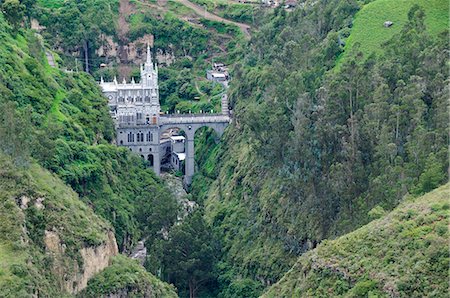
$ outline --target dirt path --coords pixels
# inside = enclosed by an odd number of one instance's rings
[[[174,0],[192,9],[199,15],[207,19],[214,21],[223,22],[223,23],[235,25],[239,27],[246,37],[246,38],[250,38],[251,37],[250,32],[250,26],[246,24],[235,22],[221,17],[217,15],[211,13],[207,11],[202,7],[187,0]]]

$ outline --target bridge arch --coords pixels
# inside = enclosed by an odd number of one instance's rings
[[[192,182],[193,176],[195,172],[195,148],[194,143],[195,135],[196,131],[201,128],[206,127],[214,130],[219,139],[222,136],[225,130],[229,123],[228,121],[216,122],[210,121],[206,118],[200,118],[198,122],[194,122],[187,117],[180,117],[182,121],[175,123],[174,122],[161,125],[160,130],[161,132],[171,128],[177,128],[184,131],[186,140],[185,141],[185,172],[184,181],[185,185],[190,185]],[[204,121],[200,121],[204,119]]]

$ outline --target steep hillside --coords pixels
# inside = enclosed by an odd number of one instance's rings
[[[313,248],[323,240],[343,235],[369,222],[368,212],[376,207],[392,211],[407,193],[418,195],[436,188],[447,180],[448,158],[448,70],[447,56],[448,48],[446,28],[428,30],[429,10],[416,6],[405,8],[406,23],[383,46],[377,56],[370,56],[363,52],[364,44],[350,48],[338,69],[334,69],[345,48],[339,47],[339,32],[350,31],[353,18],[362,6],[360,1],[307,1],[304,7],[289,13],[278,9],[255,36],[235,69],[229,97],[234,107],[234,120],[221,144],[202,157],[192,190],[194,198],[205,204],[205,216],[221,240],[223,254],[219,267],[219,279],[222,284],[221,297],[258,296],[259,290],[276,282],[293,264],[298,256]]]
[[[40,164],[58,175],[78,193],[82,200],[92,205],[96,213],[113,223],[120,251],[127,250],[144,235],[153,235],[159,231],[162,226],[174,221],[176,217],[177,204],[162,183],[139,157],[133,155],[123,148],[118,148],[110,143],[114,135],[114,129],[107,105],[107,99],[103,97],[97,85],[91,77],[84,73],[65,72],[48,64],[45,53],[50,51],[44,47],[44,40],[30,30],[15,30],[8,25],[0,13],[0,62],[3,66],[0,70],[0,106],[4,112],[0,118],[0,149],[9,155],[13,156],[16,164],[26,164],[30,157],[36,159]]]
[[[88,279],[110,264],[110,259],[120,251],[126,251],[142,238],[153,239],[162,229],[172,225],[176,219],[178,207],[175,199],[142,159],[111,144],[114,134],[114,128],[105,99],[92,77],[83,73],[64,71],[49,64],[47,58],[53,54],[58,65],[60,61],[45,45],[43,38],[31,30],[21,27],[14,13],[0,14],[0,111],[0,200],[1,226],[0,241],[0,297],[64,297],[78,292],[86,286]],[[161,285],[152,276],[151,285],[157,288]],[[148,276],[144,276],[142,282],[146,284],[150,283]],[[142,295],[137,288],[137,295]]]
[[[449,259],[448,243],[449,231],[448,233],[450,183],[417,199],[408,199],[392,212],[351,233],[332,241],[325,241],[316,248],[302,256],[288,273],[262,297],[365,297],[369,296],[384,297],[445,297],[448,292],[448,265]]]
[[[32,297],[34,293],[40,296],[54,297],[75,293],[84,288],[89,278],[109,265],[112,257],[119,253],[111,225],[99,217],[79,199],[77,194],[67,186],[58,178],[34,163],[25,169],[18,169],[8,157],[0,155],[0,213],[2,219],[0,223],[0,296],[5,297]]]

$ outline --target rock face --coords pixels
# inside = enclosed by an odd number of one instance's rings
[[[78,251],[81,257],[82,263],[81,267],[76,260],[71,260],[65,255],[66,251],[66,245],[62,244],[58,233],[54,231],[45,231],[44,243],[49,253],[54,257],[53,268],[53,273],[58,277],[61,288],[70,293],[73,294],[77,293],[85,288],[89,279],[102,270],[111,264],[111,258],[119,253],[115,237],[112,231],[107,232],[106,242],[98,246],[84,247]]]

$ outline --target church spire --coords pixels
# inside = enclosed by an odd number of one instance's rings
[[[152,65],[152,61],[150,47],[149,43],[147,43],[147,59],[146,64],[151,65]]]

